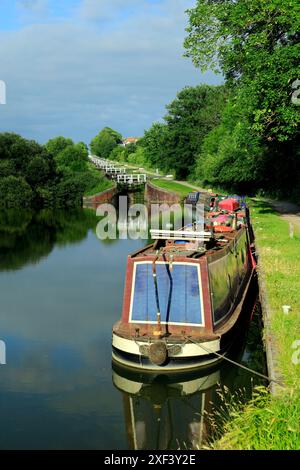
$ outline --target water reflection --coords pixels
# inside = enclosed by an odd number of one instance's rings
[[[114,372],[115,387],[111,380],[111,326],[120,318],[127,255],[143,246],[146,240],[114,240],[109,242],[98,240],[95,233],[99,218],[90,210],[62,212],[44,211],[40,212],[22,211],[1,211],[0,216],[0,338],[6,345],[6,365],[0,365],[0,449],[128,449],[126,437],[130,437],[130,446],[134,446],[133,431],[124,427],[124,415],[122,397],[118,389],[123,390],[124,402],[132,403],[131,408],[126,405],[126,423],[130,423],[129,412],[140,404],[135,412],[136,446],[178,447],[177,440],[190,446],[199,446],[211,432],[209,421],[204,418],[200,427],[202,407],[211,413],[210,400],[217,406],[218,396],[216,392],[217,382],[228,384],[232,391],[242,384],[251,390],[251,375],[226,364],[212,374],[181,379],[166,385],[158,380],[151,384],[142,378],[128,378],[119,371]],[[261,360],[258,337],[255,332],[248,342],[242,359],[257,369]],[[124,377],[131,386],[137,384],[136,390],[124,385]],[[142,407],[146,408],[144,424],[140,424],[143,420]],[[172,417],[165,425],[157,426],[166,421],[168,415]],[[155,437],[149,437],[150,428]]]
[[[89,210],[55,211],[45,209],[38,212],[27,210],[6,210],[0,212],[0,270],[17,270],[28,264],[36,264],[51,253],[55,245],[62,246],[68,244],[79,242],[86,238],[89,229],[96,227],[97,219],[94,212]]]
[[[123,433],[118,432],[123,418],[119,397],[111,382],[111,326],[120,316],[127,254],[143,246],[143,241],[117,240],[112,244],[107,244],[97,239],[95,232],[99,219],[92,210],[63,212],[1,212],[0,249],[0,338],[6,345],[6,365],[0,364],[0,449],[93,449],[126,448],[126,440]]]
[[[194,372],[175,374],[154,374],[136,371],[113,363],[113,384],[122,393],[123,401],[125,428],[127,433],[129,449],[140,449],[165,450],[172,449],[201,449],[222,433],[218,421],[218,417],[221,407],[223,408],[225,400],[237,393],[240,400],[247,401],[251,396],[253,386],[264,383],[260,378],[242,369],[227,362],[223,362],[209,369],[200,369]],[[263,373],[264,369],[263,350],[261,344],[259,330],[259,306],[258,306],[246,342],[244,337],[237,342],[229,357],[236,361]]]
[[[220,379],[220,370],[177,376],[143,376],[139,374],[135,374],[114,364],[113,369],[113,382],[116,388],[122,392],[123,397],[125,424],[127,431],[129,447],[134,450],[141,449],[154,449],[159,450],[185,448],[200,449],[207,440],[209,433],[209,425],[208,415],[213,398],[214,388]]]

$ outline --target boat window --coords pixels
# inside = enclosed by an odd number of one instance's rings
[[[203,320],[201,293],[199,285],[199,267],[195,265],[180,263],[172,263],[172,270],[167,263],[156,263],[156,268],[158,292],[159,303],[162,323],[177,324],[189,324],[202,326]],[[152,263],[136,263],[132,297],[131,318],[132,322],[156,323],[157,319],[157,310],[155,288],[152,272]]]

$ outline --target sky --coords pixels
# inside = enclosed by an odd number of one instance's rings
[[[165,107],[184,86],[194,86],[201,83],[216,84],[221,83],[221,78],[210,72],[203,74],[194,67],[190,59],[184,58],[183,40],[186,35],[187,17],[185,10],[196,4],[194,0],[0,0],[0,80],[6,83],[6,105],[0,105],[0,132],[12,131],[43,143],[50,138],[61,135],[88,143],[103,127],[108,126],[120,131],[124,137],[139,136],[155,122],[161,120],[165,113]]]

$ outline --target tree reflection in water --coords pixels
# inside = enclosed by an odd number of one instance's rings
[[[54,247],[77,243],[86,238],[89,230],[95,230],[98,220],[94,211],[81,209],[68,211],[54,211],[45,209],[38,212],[34,212],[30,210],[8,210],[0,212],[0,271],[17,270],[29,264],[36,264],[51,253]]]

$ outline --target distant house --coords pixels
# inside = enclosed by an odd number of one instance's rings
[[[125,146],[130,144],[134,144],[137,143],[139,139],[134,137],[129,137],[124,139],[123,138],[122,145]]]

